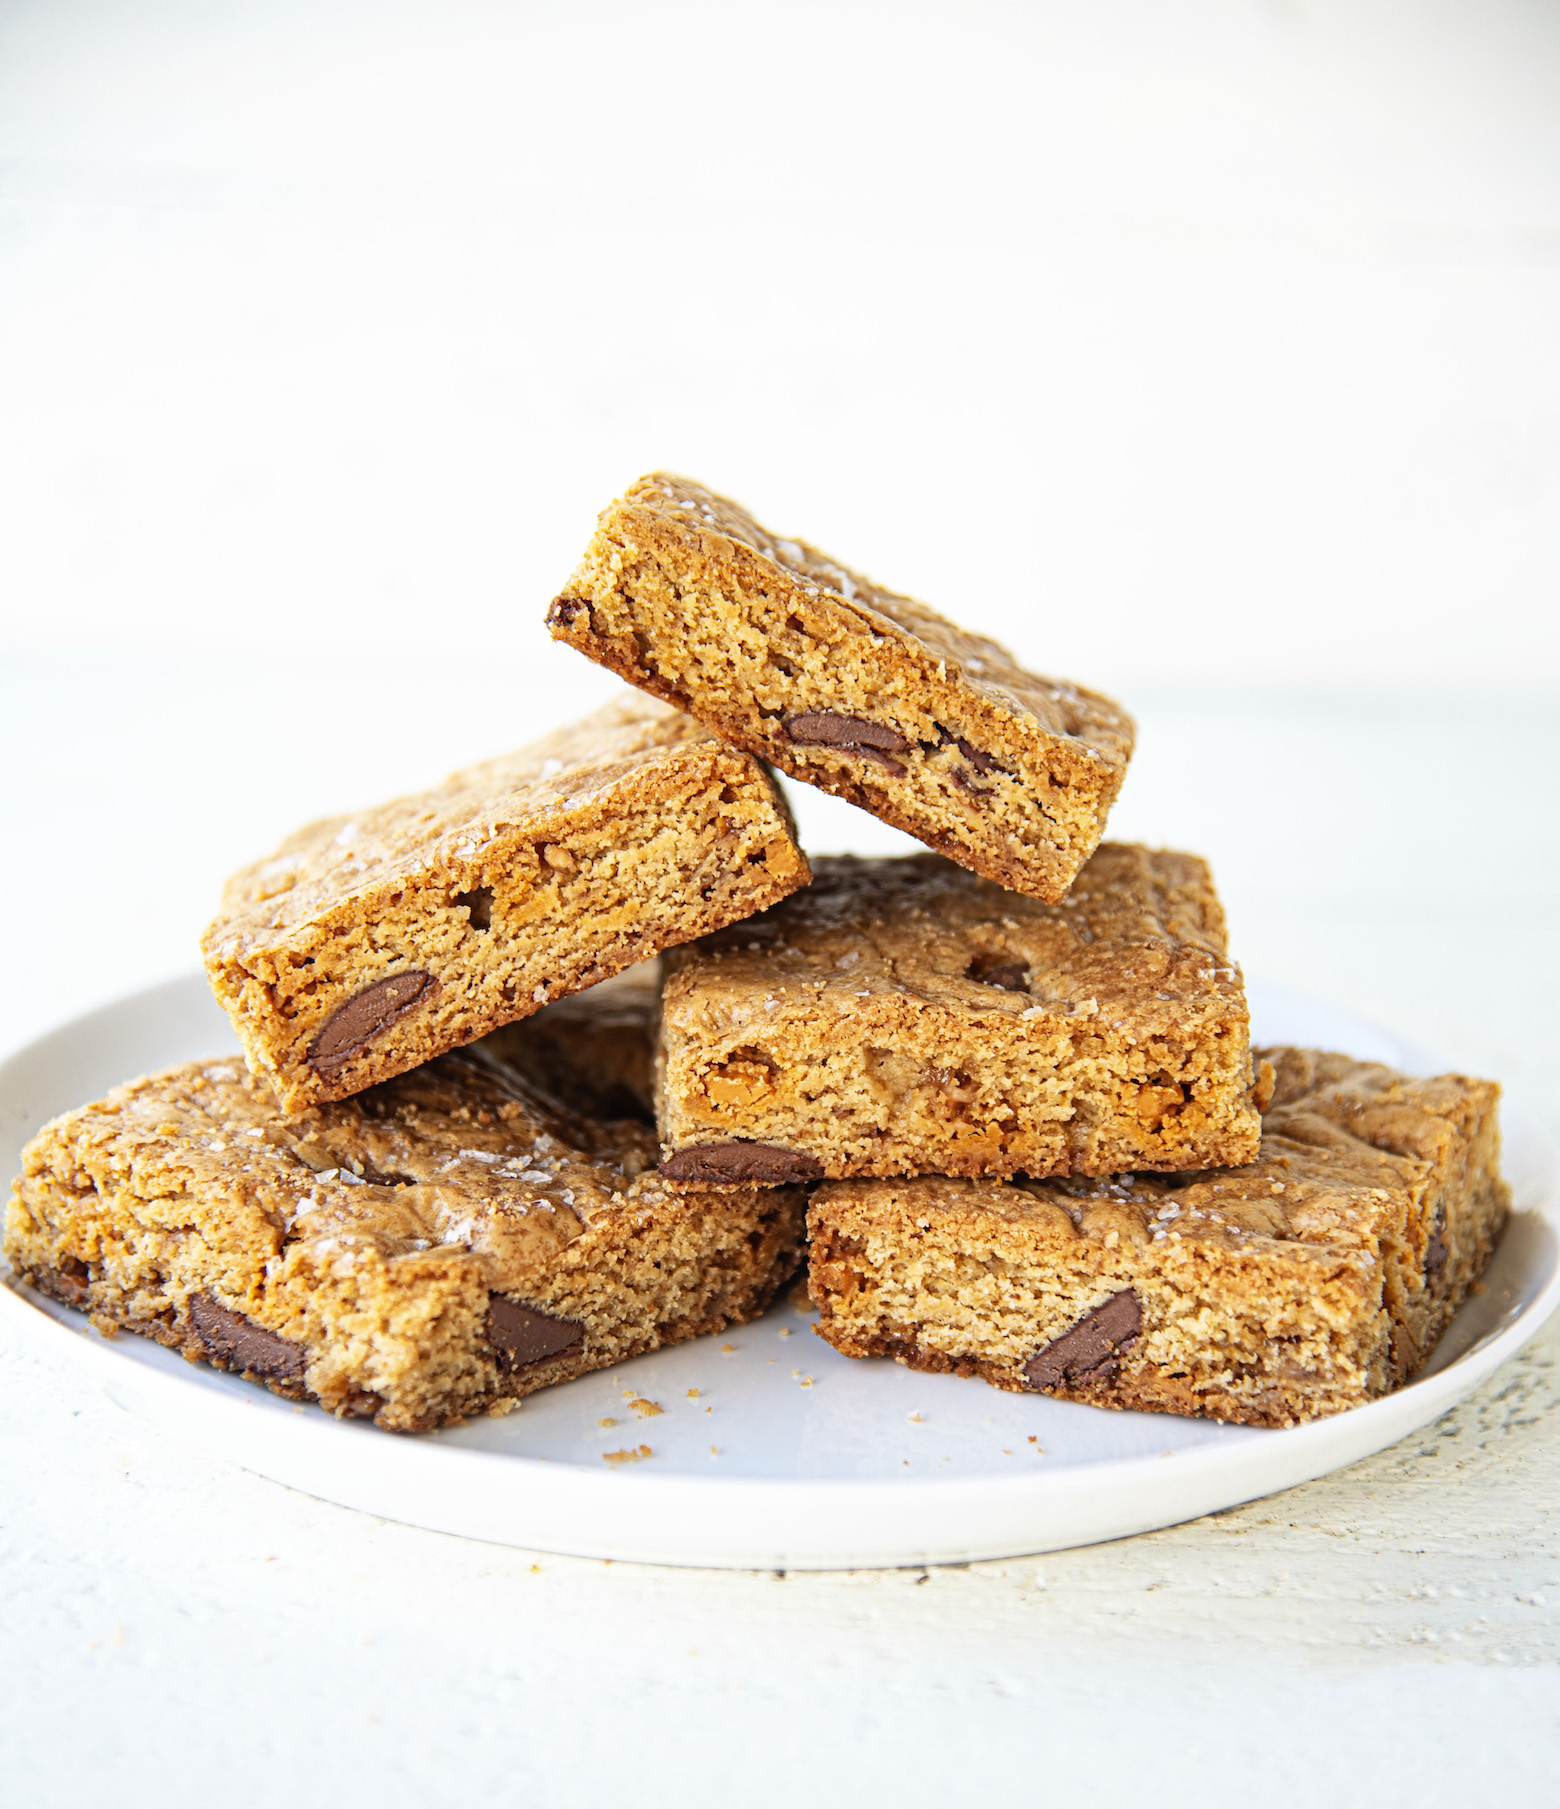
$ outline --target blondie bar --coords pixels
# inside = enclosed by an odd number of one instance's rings
[[[1002,889],[932,854],[901,859],[821,858],[813,885],[758,917],[668,954],[662,1007],[659,1100],[664,1176],[700,1184],[922,1174],[969,1176],[1103,1174],[1239,1163],[1256,1155],[1259,1135],[1243,980],[1227,956],[1224,917],[1205,864],[1193,856],[1106,843],[1087,863],[1066,900],[1054,907]]]
[[[745,917],[807,883],[810,874],[778,791],[764,767],[677,712],[629,693],[624,700],[513,755],[457,774],[437,790],[302,830],[271,858],[235,876],[203,941],[207,974],[254,1071],[270,1082],[287,1112],[351,1095],[676,943]]]
[[[548,614],[551,633],[632,682],[693,714],[729,740],[795,777],[849,800],[1003,886],[1053,902],[1060,899],[1099,840],[1132,751],[1132,719],[1102,696],[1025,672],[1003,647],[951,624],[920,603],[878,587],[807,544],[776,538],[734,504],[687,480],[658,473],[642,479],[602,514],[584,560]]]
[[[285,1118],[270,1087],[235,1058],[190,1064],[129,1085],[48,1125],[27,1147],[6,1223],[5,1250],[18,1274],[52,1296],[88,1311],[103,1330],[131,1330],[302,1399],[400,1431],[417,1431],[508,1406],[538,1388],[755,1316],[796,1269],[802,1253],[802,1190],[759,1189],[703,1200],[670,1190],[654,1173],[654,1134],[638,1122],[604,1122],[569,1113],[484,1052],[465,1049],[352,1097]]]
[[[1238,1168],[1170,1176],[1128,1174],[1087,1182],[1010,1184],[946,1179],[826,1182],[812,1197],[810,1289],[822,1337],[849,1356],[891,1356],[913,1367],[981,1376],[999,1386],[1116,1408],[1164,1411],[1276,1427],[1349,1408],[1400,1385],[1420,1368],[1487,1263],[1506,1216],[1509,1195],[1498,1171],[1497,1086],[1453,1075],[1419,1080],[1342,1056],[1279,1048],[1264,1052],[1277,1074],[1258,1159]]]

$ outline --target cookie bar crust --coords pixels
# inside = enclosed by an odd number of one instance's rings
[[[91,1315],[103,1331],[131,1331],[264,1383],[275,1392],[400,1431],[416,1431],[507,1408],[532,1391],[656,1348],[742,1322],[760,1312],[801,1262],[802,1191],[761,1189],[704,1201],[675,1194],[654,1175],[654,1135],[640,1123],[599,1123],[569,1115],[489,1057],[463,1050],[352,1098],[285,1117],[271,1089],[234,1058],[183,1066],[134,1083],[49,1125],[27,1146],[6,1219],[5,1253],[24,1280]]]
[[[1227,954],[1224,917],[1205,863],[1192,856],[1105,843],[1058,907],[1009,892],[931,854],[901,859],[820,858],[814,884],[761,916],[667,955],[658,1079],[663,1174],[683,1184],[933,1174],[956,1176],[1093,1175],[1241,1163],[1257,1155],[1259,1132],[1243,980]]]
[[[1131,717],[1103,696],[1023,671],[1000,644],[962,630],[924,605],[873,584],[807,544],[774,537],[735,504],[686,479],[659,473],[641,479],[603,513],[583,561],[548,614],[551,633],[632,683],[676,705],[791,776],[847,799],[1005,887],[1055,903],[1098,843],[1133,749]]]
[[[660,951],[763,909],[810,879],[784,802],[765,768],[679,713],[631,694],[581,722],[512,755],[458,774],[433,792],[304,829],[270,858],[233,878],[202,941],[207,974],[254,1071],[271,1083],[288,1112],[352,1095]]]
[[[1276,1087],[1257,1160],[1240,1168],[1172,1176],[1127,1175],[1091,1182],[1005,1184],[945,1179],[825,1183],[812,1198],[809,1290],[821,1313],[815,1329],[847,1356],[890,1356],[912,1367],[980,1376],[999,1387],[1116,1408],[1167,1412],[1277,1427],[1341,1411],[1387,1392],[1417,1373],[1490,1258],[1510,1203],[1498,1170],[1497,1086],[1457,1075],[1418,1080],[1341,1056],[1272,1048]]]

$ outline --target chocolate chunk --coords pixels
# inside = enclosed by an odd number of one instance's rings
[[[579,1322],[552,1315],[500,1294],[492,1293],[485,1326],[488,1340],[499,1351],[501,1367],[512,1370],[582,1348],[585,1329]]]
[[[1448,1223],[1444,1201],[1438,1205],[1424,1259],[1424,1271],[1428,1285],[1439,1281],[1447,1265],[1449,1252],[1444,1235]]]
[[[1141,1303],[1130,1288],[1114,1294],[1028,1361],[1022,1373],[1032,1388],[1041,1389],[1069,1382],[1107,1379],[1117,1371],[1117,1355],[1137,1338],[1142,1328]]]
[[[339,1008],[329,1018],[309,1049],[308,1061],[323,1077],[330,1078],[372,1039],[438,987],[433,975],[423,971],[413,970],[376,981]]]
[[[802,713],[787,719],[782,726],[788,738],[799,745],[819,745],[839,748],[858,754],[900,777],[904,776],[906,768],[890,755],[908,751],[911,743],[892,726],[857,717],[830,712],[815,711]]]
[[[989,795],[989,790],[976,785],[967,773],[956,769],[950,775],[954,783],[973,800],[980,800]]]
[[[546,619],[548,627],[569,627],[582,610],[586,615],[586,626],[590,627],[589,605],[583,600],[560,595],[550,605]]]
[[[745,1140],[685,1148],[662,1159],[658,1171],[669,1179],[684,1182],[751,1182],[767,1186],[818,1179],[824,1174],[820,1161],[809,1152]]]
[[[979,772],[984,773],[995,771],[1006,772],[993,757],[972,745],[968,740],[962,737],[955,737],[956,744],[963,755]]]
[[[244,1315],[227,1308],[209,1296],[197,1293],[188,1300],[189,1319],[204,1356],[238,1371],[277,1381],[301,1381],[307,1361],[304,1347],[258,1325]]]
[[[966,968],[966,977],[975,982],[1016,992],[1027,992],[1027,968],[1023,963],[1010,960],[1000,954],[976,955]]]

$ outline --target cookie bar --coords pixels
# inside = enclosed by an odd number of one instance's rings
[[[1022,1184],[933,1179],[828,1182],[812,1197],[810,1289],[822,1337],[849,1356],[892,1356],[912,1367],[981,1376],[998,1386],[1110,1407],[1196,1415],[1279,1427],[1348,1408],[1397,1387],[1418,1371],[1489,1260],[1510,1200],[1498,1170],[1497,1086],[1453,1075],[1419,1080],[1342,1056],[1273,1048],[1276,1087],[1257,1160],[1238,1168],[1172,1176],[1124,1175],[1096,1181]]]
[[[641,479],[602,514],[583,562],[547,615],[551,633],[626,679],[689,712],[730,740],[794,777],[853,802],[1003,886],[1055,903],[1099,841],[1133,747],[1132,719],[1105,697],[1021,670],[1004,647],[956,627],[918,602],[878,587],[805,543],[777,539],[736,505],[687,480],[656,473]]]
[[[535,1390],[650,1350],[742,1322],[760,1312],[801,1261],[802,1190],[761,1189],[702,1199],[676,1193],[654,1175],[654,1136],[643,1124],[594,1121],[565,1112],[487,1054],[467,1049],[343,1101],[284,1118],[272,1090],[235,1058],[186,1065],[127,1086],[50,1124],[28,1145],[6,1223],[5,1250],[17,1272],[48,1294],[90,1312],[103,1330],[129,1330],[265,1383],[276,1392],[399,1431],[417,1431],[508,1406]]]
[[[1252,1091],[1248,1013],[1240,971],[1227,959],[1224,917],[1205,864],[1194,856],[1105,843],[1058,907],[1013,894],[932,854],[901,859],[822,858],[814,884],[759,917],[668,954],[662,1006],[659,1099],[663,1175],[687,1184],[929,1174],[968,1176],[1104,1174],[1240,1163],[1256,1155],[1260,1126]]]
[[[254,1071],[269,1080],[287,1111],[353,1094],[674,944],[743,918],[807,883],[810,874],[779,792],[764,767],[673,710],[632,695],[517,753],[458,774],[435,791],[302,830],[271,858],[235,876],[202,943],[208,976]]]

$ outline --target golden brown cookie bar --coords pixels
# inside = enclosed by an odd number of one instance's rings
[[[1259,1138],[1242,976],[1227,957],[1224,918],[1205,863],[1192,856],[1107,843],[1095,853],[1059,907],[1003,890],[933,855],[896,859],[822,858],[814,884],[761,916],[667,955],[658,1107],[665,1175],[684,1184],[926,1174],[969,1176],[1095,1174],[1240,1163],[1255,1155]]]
[[[264,1382],[276,1392],[408,1432],[507,1407],[538,1388],[753,1317],[797,1268],[802,1245],[802,1190],[761,1189],[701,1199],[672,1191],[654,1175],[654,1136],[643,1124],[590,1121],[564,1111],[483,1052],[462,1050],[343,1101],[284,1118],[269,1087],[235,1058],[187,1065],[132,1084],[47,1126],[27,1147],[6,1224],[5,1251],[21,1276],[110,1329],[131,1331]]]
[[[1416,1374],[1489,1260],[1510,1202],[1498,1170],[1497,1086],[1455,1075],[1419,1080],[1342,1056],[1272,1048],[1278,1078],[1258,1160],[1238,1168],[1172,1176],[1127,1175],[1091,1182],[1009,1184],[941,1179],[827,1183],[812,1196],[810,1288],[822,1337],[849,1356],[892,1356],[912,1367],[981,1376],[1006,1390],[1042,1390],[1073,1401],[1279,1427],[1341,1410],[1385,1393]]]
[[[208,976],[255,1072],[270,1080],[287,1111],[352,1094],[598,981],[663,948],[748,916],[809,881],[783,800],[766,769],[679,713],[630,694],[582,722],[503,759],[459,773],[435,791],[302,830],[269,859],[235,876],[203,941]]]
[[[793,776],[857,804],[1005,887],[1056,902],[1100,839],[1133,747],[1132,719],[1104,697],[1026,672],[996,643],[964,631],[916,601],[880,588],[807,544],[776,538],[734,504],[685,479],[657,473],[642,479],[602,514],[583,562],[549,612],[551,633],[627,679],[691,713],[730,740]]]

